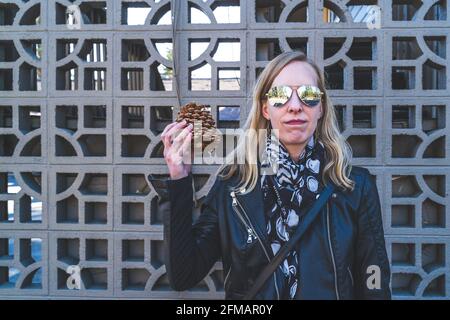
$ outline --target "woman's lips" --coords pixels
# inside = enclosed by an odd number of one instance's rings
[[[293,126],[297,126],[302,125],[306,123],[306,121],[298,120],[290,120],[292,121],[284,122],[288,125]]]

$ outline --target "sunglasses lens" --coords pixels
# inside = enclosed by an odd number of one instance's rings
[[[321,101],[321,92],[319,88],[312,86],[301,86],[298,90],[298,95],[302,102],[307,105],[311,107],[317,106]]]
[[[292,93],[292,89],[290,87],[286,86],[277,86],[279,87],[274,87],[270,89],[267,95],[268,101],[271,106],[276,107],[280,107],[284,105],[289,99]]]

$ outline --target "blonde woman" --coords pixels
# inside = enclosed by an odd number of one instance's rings
[[[192,126],[175,122],[167,126],[162,134],[165,160],[171,177],[167,182],[170,211],[165,218],[164,238],[166,246],[166,268],[171,286],[176,290],[185,290],[194,286],[205,277],[218,259],[223,260],[225,299],[240,299],[248,296],[250,290],[257,290],[251,299],[390,299],[390,269],[385,247],[380,201],[375,181],[366,168],[351,166],[351,151],[338,129],[334,109],[325,89],[323,74],[316,64],[299,51],[282,53],[269,63],[259,77],[254,89],[252,107],[244,128],[252,132],[250,143],[243,138],[226,162],[204,202],[199,218],[192,224],[193,199],[191,165],[184,160],[190,149]],[[273,273],[258,288],[254,289],[257,278],[298,229],[303,226],[303,235],[283,257]],[[327,186],[335,187],[333,193],[306,227],[309,211],[321,196]],[[234,162],[241,155],[242,163]]]

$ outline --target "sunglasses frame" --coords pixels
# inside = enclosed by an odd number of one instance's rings
[[[309,85],[303,85],[294,90],[292,86],[284,85],[281,85],[270,88],[269,91],[264,95],[268,100],[269,98],[268,97],[271,91],[275,88],[283,87],[287,87],[291,89],[292,90],[290,95],[287,101],[283,104],[279,106],[276,106],[269,103],[272,107],[276,108],[280,108],[286,105],[287,102],[292,98],[294,91],[296,91],[298,97],[302,103],[310,108],[314,108],[315,107],[322,101],[322,97],[324,94],[317,86]],[[299,93],[300,88],[303,91],[307,89],[309,87],[311,87],[319,90],[320,100],[320,102],[315,105],[312,106],[308,104],[308,101],[304,101]]]

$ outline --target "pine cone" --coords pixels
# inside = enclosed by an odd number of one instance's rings
[[[194,127],[192,138],[192,142],[197,141],[202,141],[202,152],[206,146],[213,142],[217,142],[220,141],[220,135],[218,131],[215,126],[215,122],[210,112],[206,108],[209,106],[196,104],[195,102],[191,102],[183,106],[182,106],[177,116],[176,121],[180,122],[184,119],[188,124],[192,123],[194,126],[194,121],[201,121],[202,130],[197,129],[199,128]],[[200,135],[202,139],[200,140]]]

